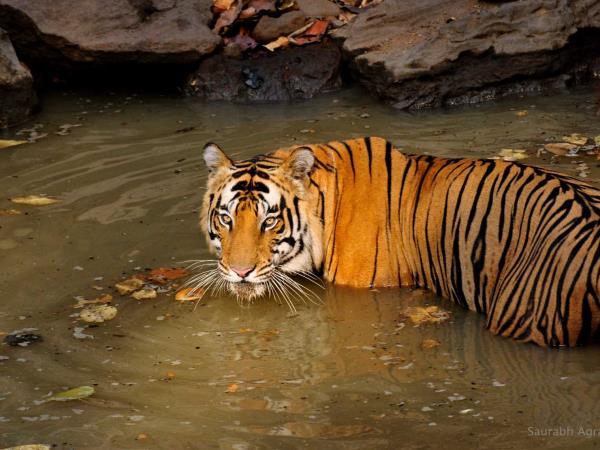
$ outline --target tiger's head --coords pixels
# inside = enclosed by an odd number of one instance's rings
[[[204,147],[204,160],[209,172],[206,192],[201,211],[201,226],[206,236],[210,250],[218,256],[217,267],[198,280],[202,287],[225,287],[240,300],[249,301],[268,292],[275,294],[287,277],[286,273],[306,273],[312,271],[321,259],[321,242],[322,226],[314,208],[310,209],[309,192],[310,176],[315,160],[313,153],[309,147],[299,147],[280,158],[273,156],[261,156],[241,161],[232,161],[216,144],[210,143]]]

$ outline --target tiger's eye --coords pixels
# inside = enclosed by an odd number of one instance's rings
[[[270,227],[274,225],[277,221],[277,219],[273,217],[268,217],[270,218],[265,219],[264,224],[266,227]]]
[[[221,221],[225,224],[230,224],[231,222],[232,221],[230,216],[226,214],[221,214],[220,217]]]

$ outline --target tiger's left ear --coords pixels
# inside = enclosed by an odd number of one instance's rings
[[[301,180],[309,174],[314,166],[315,158],[311,149],[307,147],[299,147],[301,148],[294,149],[283,163],[281,167],[295,179]]]
[[[214,172],[218,169],[222,167],[228,167],[232,165],[232,161],[228,158],[221,148],[216,144],[210,142],[205,145],[203,151],[203,157],[210,174]]]

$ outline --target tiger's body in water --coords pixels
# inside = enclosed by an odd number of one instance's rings
[[[356,287],[424,287],[465,307],[485,315],[487,328],[494,333],[543,346],[580,346],[600,338],[600,190],[574,178],[535,167],[495,160],[448,159],[404,154],[383,139],[374,137],[324,144],[298,146],[240,162],[232,162],[215,144],[207,144],[204,155],[210,174],[200,221],[209,243],[219,256],[218,273],[236,296],[249,299],[261,295],[277,272],[292,273],[313,270],[329,282]]]

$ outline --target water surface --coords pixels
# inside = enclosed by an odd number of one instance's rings
[[[536,153],[543,144],[575,132],[590,136],[600,135],[600,120],[594,113],[592,92],[587,90],[463,109],[409,115],[379,104],[360,91],[350,90],[305,103],[247,106],[202,103],[166,96],[70,93],[47,96],[42,113],[25,126],[49,135],[32,144],[0,150],[0,209],[13,208],[8,197],[31,194],[59,196],[61,203],[41,208],[19,207],[25,215],[0,218],[0,332],[36,327],[45,340],[25,348],[0,345],[0,446],[45,442],[61,449],[200,449],[325,448],[329,449],[456,448],[597,448],[600,444],[600,349],[547,350],[495,337],[485,330],[482,317],[421,290],[355,290],[330,286],[322,292],[323,306],[299,306],[299,314],[293,318],[285,307],[266,300],[243,310],[229,297],[206,298],[198,306],[178,304],[168,295],[144,302],[116,296],[119,313],[115,320],[83,331],[93,338],[75,339],[74,296],[96,297],[126,275],[151,267],[176,265],[180,260],[209,258],[196,221],[206,178],[200,151],[206,141],[216,141],[236,159],[288,145],[372,135],[385,136],[407,151],[445,156],[492,157],[502,148],[523,148],[529,151],[529,162],[585,177],[600,185],[600,166],[592,156],[560,157]],[[452,312],[452,320],[439,325],[414,327],[399,317],[408,305],[437,305]],[[81,385],[94,385],[97,394],[85,401],[41,403],[49,393]],[[55,134],[64,123],[82,125],[61,136]],[[421,349],[425,339],[438,339],[440,347]],[[543,436],[561,426],[566,437]],[[233,383],[239,387],[235,393],[226,392]]]

